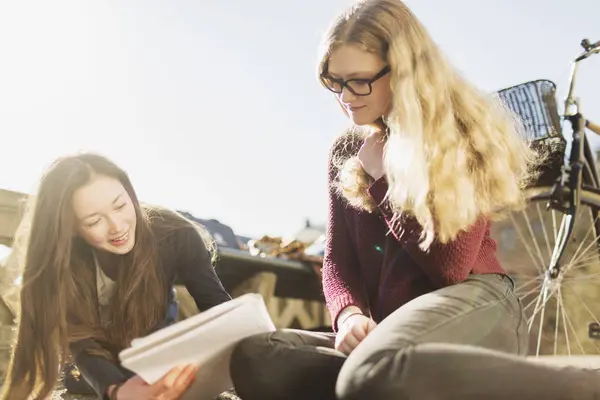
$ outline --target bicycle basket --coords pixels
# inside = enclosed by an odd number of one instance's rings
[[[497,92],[500,99],[520,120],[525,128],[524,139],[530,142],[534,150],[544,155],[544,164],[539,166],[539,177],[533,186],[548,186],[553,184],[560,175],[561,168],[563,164],[565,154],[566,142],[561,133],[560,121],[556,101],[556,87],[554,83],[548,80],[536,80],[501,90]]]

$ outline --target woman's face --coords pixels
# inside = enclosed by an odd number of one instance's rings
[[[372,123],[389,112],[391,96],[390,81],[390,75],[384,71],[388,64],[378,56],[366,51],[355,45],[342,45],[331,53],[328,64],[328,76],[334,79],[330,82],[353,80],[347,84],[358,93],[354,93],[344,86],[341,93],[336,93],[336,97],[345,110],[352,121],[357,125],[366,125]],[[369,92],[369,82],[378,77],[371,85],[371,94],[361,96],[360,94]]]
[[[102,175],[95,175],[90,182],[75,191],[72,201],[74,211],[76,218],[76,228],[79,235],[94,248],[115,254],[124,255],[131,251],[135,244],[136,214],[131,198],[119,180]]]

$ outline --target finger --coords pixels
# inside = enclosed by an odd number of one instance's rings
[[[352,326],[350,332],[359,342],[363,340],[367,335],[367,323],[357,323]]]
[[[352,352],[353,348],[348,345],[347,343],[344,342],[340,343],[337,349],[335,349],[346,355],[348,355]]]
[[[159,395],[166,391],[170,390],[174,385],[177,379],[184,369],[180,367],[174,367],[165,374],[161,379],[150,386],[151,393],[155,395]]]
[[[371,331],[377,327],[377,325],[373,320],[369,320],[367,327],[367,334],[371,332]]]
[[[195,381],[195,376],[198,370],[196,366],[192,365],[188,365],[181,373],[173,387],[162,394],[161,399],[168,400],[175,400],[181,398],[183,395]]]
[[[359,341],[354,341],[352,342],[343,342],[339,350],[340,351],[345,354],[349,355],[357,348],[360,343]]]
[[[362,340],[360,337],[357,337],[350,332],[348,332],[342,339],[340,343],[340,348],[339,350],[348,355],[349,354],[357,347]]]
[[[335,348],[335,350],[339,351],[345,354],[349,354],[352,349],[351,347],[346,340],[345,335],[343,337],[339,336],[336,340],[334,348]]]
[[[343,343],[344,343],[352,350],[357,347],[360,342],[361,342],[361,338],[359,338],[351,334],[349,334],[344,338]]]
[[[193,382],[198,371],[198,367],[191,364],[186,366],[180,375],[175,383],[174,388],[183,388],[185,391]]]

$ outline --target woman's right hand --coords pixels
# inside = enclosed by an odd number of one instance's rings
[[[349,355],[358,345],[377,325],[372,319],[362,314],[353,314],[348,317],[339,327],[335,342],[335,349],[347,355]]]
[[[183,368],[179,367],[173,368],[158,381],[151,385],[147,383],[140,377],[136,375],[125,382],[118,390],[116,398],[118,400],[177,400],[184,394],[194,381],[198,367],[192,365],[188,365]],[[111,390],[114,390],[114,386],[109,389],[109,395]]]

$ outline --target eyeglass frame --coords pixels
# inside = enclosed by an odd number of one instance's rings
[[[330,74],[328,70],[326,70],[321,74],[320,79],[323,86],[330,91],[334,93],[339,94],[343,93],[344,88],[346,88],[353,94],[357,96],[369,96],[372,92],[372,84],[392,71],[389,65],[387,65],[371,79],[367,79],[355,78],[346,80],[333,78]],[[349,85],[350,82],[357,82],[357,81],[368,85],[369,89],[369,92],[365,94],[359,94],[354,91]],[[330,87],[325,83],[325,78],[329,79],[336,83],[340,85],[341,89],[337,91]]]

